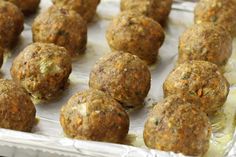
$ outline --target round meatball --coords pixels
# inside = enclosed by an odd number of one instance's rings
[[[15,130],[28,132],[31,131],[31,130],[35,123],[35,120],[36,110],[27,92],[21,87],[17,85],[17,84],[10,80],[6,80],[0,79],[0,128],[3,128]]]
[[[195,23],[210,22],[217,24],[224,27],[225,28],[230,32],[232,36],[236,36],[236,18],[235,20],[236,12],[236,1],[234,0],[200,0],[197,5],[196,4],[194,15],[195,13]]]
[[[5,50],[4,49],[0,47],[0,68],[2,66],[4,58],[4,54]]]
[[[167,19],[171,10],[171,5],[172,7],[173,0],[121,0],[121,5],[120,3],[121,9],[121,11],[129,10],[133,10],[138,12],[153,19],[163,25],[165,24],[165,22]]]
[[[130,53],[136,55],[140,58],[145,61],[149,64],[152,64],[156,62],[158,51],[159,49],[162,45],[164,41],[165,35],[163,30],[161,26],[156,22],[150,18],[147,17],[134,12],[126,11],[128,12],[123,12],[117,17],[113,20],[109,27],[107,31],[106,37],[109,44],[112,49],[119,51],[129,52]]]
[[[11,75],[13,79],[24,87],[30,94],[36,98],[41,99],[49,99],[55,97],[58,93],[64,89],[68,83],[68,78],[71,72],[72,68],[70,56],[69,56],[67,51],[62,47],[57,46],[53,44],[41,43],[34,43],[25,48],[14,60],[11,69]]]
[[[40,1],[41,0],[4,0],[7,1],[11,2],[13,3],[21,9],[23,13],[28,14],[32,13],[36,11],[39,5]]]
[[[119,143],[125,138],[128,132],[129,128],[129,116],[119,103],[112,98],[108,95],[103,92],[98,90],[91,89],[81,92],[79,92],[72,96],[65,106],[61,110],[60,121],[64,131],[67,136],[78,139],[87,140],[99,141]]]
[[[64,8],[60,8],[53,6],[52,6],[45,12],[39,15],[35,20],[32,27],[33,37],[33,41],[36,42],[53,43],[57,45],[65,47],[68,51],[71,56],[74,56],[84,52],[86,48],[87,38],[87,28],[86,24],[82,18],[75,11],[66,9]]]
[[[189,61],[191,62],[186,62],[180,65],[175,69],[171,72],[164,83],[163,88],[165,97],[178,93],[185,99],[198,105],[200,109],[208,114],[214,113],[223,106],[227,98],[229,91],[229,84],[216,65],[212,63],[204,61]]]
[[[6,48],[10,48],[14,45],[17,40],[18,37],[23,30],[24,26],[24,17],[21,11],[13,4],[9,2],[4,1],[0,1],[0,47]]]
[[[226,64],[232,53],[232,39],[229,33],[222,27],[215,25],[211,23],[203,23],[201,24],[197,24],[187,29],[180,38],[179,45],[179,54],[178,63],[182,64],[181,63],[192,60],[202,60],[211,62],[217,64],[218,66],[222,66]]]
[[[146,64],[136,56],[128,53],[123,53],[115,52],[107,55],[99,60],[95,65],[90,74],[89,87],[100,90],[105,92],[121,103],[124,107],[133,108],[137,107],[142,106],[143,102],[149,91],[151,82],[151,75],[149,70]]]
[[[96,13],[96,11],[97,7],[100,2],[100,0],[52,0],[54,4],[54,5],[62,7],[67,7],[74,10],[82,16],[84,20],[88,22],[92,21],[93,18]]]
[[[145,125],[144,132],[144,138],[145,144],[149,147],[153,149],[158,149],[164,151],[172,151],[178,153],[182,153],[186,155],[196,156],[200,156],[204,154],[208,150],[211,134],[211,125],[207,116],[207,115],[194,105],[183,100],[178,96],[171,96],[156,105],[151,112]]]

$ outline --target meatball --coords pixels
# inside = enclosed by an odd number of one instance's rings
[[[82,16],[84,20],[88,22],[92,21],[93,18],[96,13],[96,11],[97,7],[100,2],[100,0],[52,0],[54,4],[54,5],[62,7],[67,7],[74,10]]]
[[[41,43],[34,43],[25,48],[14,60],[11,69],[11,75],[13,79],[24,87],[30,94],[36,98],[41,99],[47,99],[54,98],[59,92],[65,88],[68,82],[68,78],[71,72],[72,68],[70,56],[69,56],[67,51],[62,47],[57,46],[53,44]]]
[[[0,68],[2,66],[4,58],[4,54],[5,50],[4,49],[0,47]]]
[[[68,51],[71,56],[74,56],[85,51],[86,47],[87,39],[87,28],[86,24],[79,14],[72,10],[70,10],[63,8],[58,8],[54,6],[52,6],[45,12],[39,15],[35,20],[32,27],[33,37],[33,41],[36,42],[53,43],[57,45],[65,47]]]
[[[11,2],[13,3],[21,9],[24,14],[28,14],[32,13],[36,11],[39,5],[40,1],[41,0],[4,0],[7,1]]]
[[[151,75],[149,70],[146,64],[136,56],[128,53],[123,53],[115,52],[107,55],[100,59],[95,65],[90,74],[89,87],[100,90],[105,92],[121,103],[125,107],[130,108],[134,108],[142,106],[143,102],[149,91],[151,82]]]
[[[171,10],[171,8],[173,1],[171,0],[121,0],[121,5],[120,3],[121,9],[121,11],[129,10],[133,10],[138,12],[153,19],[163,25],[165,24],[165,22],[167,19]]]
[[[203,23],[201,24],[197,24],[187,29],[180,38],[179,45],[179,54],[178,63],[182,63],[186,61],[193,60],[202,60],[211,62],[217,64],[218,66],[222,66],[226,64],[232,53],[232,39],[229,33],[223,28],[219,26],[217,26],[211,23]]]
[[[31,130],[35,123],[35,120],[36,110],[27,92],[21,87],[17,85],[17,84],[10,80],[6,80],[0,79],[0,94],[1,92],[0,99],[0,128],[3,128],[15,130],[28,132],[31,131]]]
[[[156,61],[159,48],[161,47],[164,41],[165,35],[163,30],[161,26],[156,22],[150,18],[144,16],[133,12],[128,11],[126,12],[122,12],[118,17],[113,20],[109,27],[107,31],[106,37],[109,44],[112,49],[119,51],[129,52],[130,53],[136,55],[143,60],[145,60],[148,64],[152,64]]]
[[[236,36],[236,18],[235,20],[236,12],[236,1],[234,0],[200,0],[196,6],[195,9],[194,13],[195,15],[195,23],[210,22],[217,24],[224,27],[225,28],[230,32],[232,36]]]
[[[64,131],[67,136],[78,139],[99,141],[119,143],[125,138],[128,132],[129,128],[129,116],[119,103],[112,98],[108,95],[98,90],[91,89],[81,92],[79,92],[72,96],[65,106],[61,110],[60,121]]]
[[[163,88],[165,97],[178,93],[185,99],[198,105],[201,110],[209,114],[216,112],[225,102],[227,98],[229,91],[229,84],[216,65],[212,63],[204,61],[189,61],[191,62],[186,62],[180,65],[175,69],[171,72],[164,83]]]
[[[208,150],[211,134],[211,126],[207,115],[194,105],[183,100],[178,96],[173,95],[167,98],[161,102],[156,105],[151,112],[145,125],[144,132],[144,140],[147,147],[164,151],[172,151],[178,153],[182,153],[186,155],[196,156],[200,156],[204,154]]]
[[[18,37],[23,30],[24,26],[24,17],[21,11],[13,4],[9,2],[4,1],[0,1],[0,47],[6,48],[10,48],[14,45],[17,40]]]

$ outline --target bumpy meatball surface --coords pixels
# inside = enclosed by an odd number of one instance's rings
[[[145,125],[144,132],[144,139],[145,143],[149,148],[158,149],[164,151],[172,151],[178,153],[182,153],[186,155],[196,156],[198,155],[202,155],[208,150],[211,134],[211,126],[207,115],[194,105],[187,102],[177,96],[171,96],[156,105],[151,112]]]
[[[189,28],[184,32],[180,38],[179,45],[179,54],[178,63],[180,64],[187,61],[194,60],[202,60],[211,62],[217,64],[218,66],[222,66],[226,64],[232,53],[232,39],[230,35],[227,30],[226,30],[222,27],[215,25],[211,23],[203,23],[201,24],[197,24]]]
[[[25,48],[15,59],[12,65],[11,70],[11,75],[14,80],[20,84],[34,97],[40,99],[49,99],[53,98],[59,94],[66,86],[68,82],[68,78],[71,72],[72,66],[70,57],[67,52],[65,48],[57,46],[53,44],[41,43],[34,43]]]
[[[28,132],[31,131],[31,130],[35,123],[35,118],[36,110],[27,92],[21,87],[17,85],[17,84],[10,80],[6,80],[0,79],[0,127],[3,128],[15,130]]]
[[[52,0],[54,4],[54,5],[62,7],[67,7],[74,10],[82,16],[84,20],[88,22],[92,21],[93,18],[96,13],[96,11],[97,7],[100,2],[100,0]]]
[[[75,56],[79,54],[84,52],[86,48],[87,38],[87,28],[86,24],[82,18],[75,11],[57,7],[56,6],[52,6],[46,11],[39,15],[35,20],[32,27],[33,37],[33,41],[36,42],[53,43],[57,45],[65,47],[68,51],[71,56]]]
[[[13,4],[9,2],[3,1],[1,0],[0,3],[0,47],[6,48],[10,48],[13,47],[16,42],[18,37],[23,30],[24,26],[23,27],[24,21],[24,17],[21,11]]]
[[[223,106],[227,98],[229,91],[229,84],[216,65],[212,63],[204,61],[189,61],[191,62],[186,62],[180,65],[175,69],[171,72],[165,81],[163,87],[165,97],[178,93],[184,98],[189,101],[199,105],[200,109],[208,114],[214,113]]]
[[[63,108],[62,106],[61,112],[60,121],[66,135],[73,138],[85,140],[89,140],[109,142],[119,143],[125,138],[128,132],[129,128],[129,118],[126,112],[119,103],[112,98],[108,95],[103,92],[96,90],[90,89],[85,91],[76,93],[75,95],[71,97],[67,104]]]
[[[234,0],[200,0],[196,6],[195,9],[194,13],[195,15],[195,23],[210,22],[217,24],[224,27],[225,28],[230,32],[232,36],[236,36],[236,18],[235,20],[236,12],[236,1]]]
[[[120,51],[128,52],[132,54],[136,55],[140,58],[145,61],[149,64],[151,64],[155,63],[159,49],[162,45],[164,41],[165,35],[163,30],[159,23],[156,22],[150,18],[144,16],[138,13],[131,12],[129,11],[125,11],[127,12],[122,12],[118,17],[114,18],[114,19],[108,28],[106,35],[107,40],[111,48],[115,50]]]
[[[100,90],[105,92],[110,95],[121,103],[125,107],[135,108],[143,105],[144,100],[148,93],[150,88],[151,80],[151,75],[149,70],[146,64],[140,59],[136,56],[128,53],[123,53],[115,52],[107,55],[100,59],[95,65],[90,74],[89,87]]]
[[[7,1],[11,2],[13,3],[21,9],[24,14],[28,14],[32,13],[36,11],[39,5],[40,1],[41,0],[4,0]]]
[[[121,5],[120,3],[121,9],[121,11],[132,10],[136,11],[140,13],[153,19],[163,25],[166,21],[169,15],[173,1],[171,0],[121,0]]]

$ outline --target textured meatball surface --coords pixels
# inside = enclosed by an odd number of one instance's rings
[[[13,3],[21,9],[24,14],[28,14],[32,13],[36,11],[39,5],[40,1],[41,0],[4,0],[7,1],[11,2]]]
[[[74,96],[72,96],[66,105],[62,107],[61,112],[60,121],[66,135],[73,138],[85,140],[89,140],[109,142],[119,143],[125,138],[128,132],[129,128],[129,118],[127,114],[120,104],[108,95],[103,92],[94,89],[90,89],[85,91],[76,93]]]
[[[25,48],[14,60],[11,69],[11,75],[13,79],[24,87],[30,94],[36,98],[41,99],[47,99],[54,98],[61,91],[65,88],[68,82],[68,78],[70,74],[72,69],[71,60],[65,48],[57,46],[53,44],[39,43],[34,43]]]

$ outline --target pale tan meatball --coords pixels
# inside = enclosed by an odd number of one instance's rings
[[[0,47],[6,48],[10,48],[16,45],[14,45],[17,41],[18,37],[23,30],[24,26],[24,17],[21,11],[13,4],[9,2],[3,1],[1,0],[0,3]]]
[[[28,14],[32,13],[36,11],[39,5],[40,1],[41,0],[4,0],[7,1],[11,2],[13,3],[21,9],[24,14]]]
[[[27,92],[21,87],[12,81],[10,80],[6,80],[0,79],[0,128],[10,129],[20,131],[30,132],[34,125],[36,120],[35,121],[36,110]]]
[[[208,114],[214,113],[221,108],[224,104],[227,98],[229,91],[229,83],[221,73],[218,67],[214,64],[209,62],[203,61],[189,61],[191,62],[186,62],[180,65],[175,69],[171,72],[165,81],[163,87],[165,97],[178,93],[179,94],[188,101],[192,102],[197,105],[200,109]]]
[[[207,152],[209,145],[211,134],[211,126],[207,115],[194,105],[185,101],[181,97],[173,95],[167,98],[161,102],[157,103],[151,112],[145,125],[144,132],[144,140],[147,147],[164,151],[172,151],[176,153],[182,153],[185,155],[196,156],[200,156]]]
[[[35,42],[54,43],[55,44],[66,48],[71,56],[75,56],[81,53],[85,52],[87,40],[87,28],[86,24],[82,18],[75,11],[57,7],[56,6],[52,6],[46,11],[39,15],[35,20],[32,27],[33,39],[34,43]]]
[[[65,48],[57,46],[53,44],[41,43],[34,43],[25,48],[14,60],[11,69],[11,75],[14,80],[20,84],[34,97],[40,99],[49,99],[53,98],[58,95],[61,91],[65,89],[68,83],[68,78],[70,74],[72,69],[71,60],[69,55]]]
[[[163,30],[159,23],[156,22],[150,18],[147,17],[133,12],[128,11],[126,12],[122,12],[118,17],[114,18],[114,19],[108,28],[106,35],[107,40],[110,46],[113,50],[122,51],[130,53],[136,55],[140,58],[145,61],[149,64],[152,64],[156,62],[159,49],[162,45],[164,41],[165,35]]]
[[[54,5],[62,7],[67,7],[74,10],[82,16],[85,21],[89,22],[92,21],[93,18],[96,13],[96,11],[97,7],[100,2],[100,0],[52,0],[54,4]]]
[[[64,131],[67,136],[78,139],[87,140],[99,141],[119,143],[122,142],[128,133],[129,127],[129,116],[119,103],[113,99],[108,95],[100,91],[91,89],[85,91],[79,92],[72,96],[65,106],[63,106],[61,110],[60,121]]]
[[[132,10],[136,11],[140,13],[153,19],[163,25],[164,25],[168,17],[171,10],[171,5],[172,7],[173,0],[121,0],[120,6],[121,10],[121,11]]]

